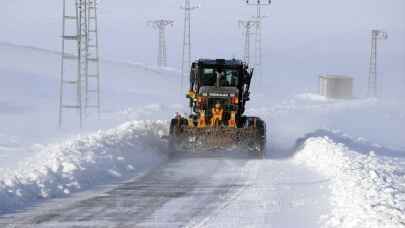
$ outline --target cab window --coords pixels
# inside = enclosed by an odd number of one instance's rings
[[[216,74],[214,69],[212,68],[204,68],[202,69],[201,82],[201,86],[215,86],[216,82]]]
[[[227,69],[224,72],[224,77],[222,81],[221,79],[221,85],[219,86],[237,87],[239,82],[239,75],[237,70],[233,70]]]

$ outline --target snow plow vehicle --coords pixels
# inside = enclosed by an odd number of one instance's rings
[[[250,87],[254,71],[245,63],[239,60],[234,59],[230,60],[218,59],[214,60],[206,59],[201,59],[192,63],[190,75],[190,85],[187,96],[191,110],[191,114],[187,116],[181,116],[178,112],[175,118],[171,119],[169,141],[169,148],[173,153],[178,152],[214,150],[219,149],[224,149],[235,146],[245,148],[255,156],[260,158],[264,157],[266,142],[266,125],[264,121],[257,117],[249,117],[244,115],[246,103],[250,100]]]

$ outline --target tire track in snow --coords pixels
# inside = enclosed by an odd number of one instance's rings
[[[182,226],[194,218],[203,216],[212,208],[217,208],[228,194],[236,189],[243,188],[247,181],[240,180],[244,178],[241,171],[249,160],[241,159],[207,158],[187,158],[171,161],[152,171],[143,177],[121,185],[110,191],[58,208],[49,207],[45,204],[34,210],[13,218],[9,225],[14,228],[26,228],[33,224],[37,227],[103,227],[130,227],[139,226],[172,227]],[[93,226],[90,224],[99,224]]]
[[[211,211],[208,215],[200,221],[195,221],[195,219],[194,219],[186,226],[184,227],[189,228],[200,228],[204,227],[204,226],[215,218],[215,215],[219,214],[220,211],[224,211],[228,207],[232,204],[230,203],[237,201],[238,199],[243,193],[245,191],[250,187],[251,187],[255,180],[257,179],[259,167],[259,163],[256,161],[249,161],[245,167],[244,167],[242,172],[242,176],[247,176],[243,179],[246,179],[245,184],[241,185],[243,187],[230,189],[229,194],[224,198],[224,202],[218,206],[215,210]]]

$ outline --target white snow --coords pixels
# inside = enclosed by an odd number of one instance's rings
[[[405,104],[403,101],[371,99],[337,100],[322,100],[317,94],[299,94],[275,104],[269,103],[258,108],[257,107],[249,108],[249,113],[262,117],[267,120],[272,140],[272,146],[276,147],[275,149],[289,150],[294,145],[296,140],[309,132],[313,132],[319,129],[327,129],[338,130],[354,137],[362,137],[368,140],[388,147],[399,148],[405,151],[405,134],[403,134],[405,127],[405,122],[402,116],[405,114]]]
[[[282,103],[276,98],[302,90],[299,80],[294,81],[292,88],[281,86],[272,78],[261,89],[267,91],[253,91],[253,99],[248,105],[250,113],[264,118],[268,123],[271,149],[268,160],[250,162],[245,184],[253,186],[230,197],[224,206],[228,209],[209,219],[205,225],[218,228],[218,223],[230,227],[241,225],[256,227],[267,227],[270,223],[276,227],[297,227],[297,222],[289,219],[293,213],[299,222],[310,227],[318,227],[318,217],[322,215],[322,227],[403,227],[405,210],[405,158],[405,115],[404,102],[372,99],[340,100],[331,100],[312,93],[293,95]],[[157,121],[161,119],[167,120],[177,111],[183,111],[185,102],[179,91],[179,71],[171,68],[162,69],[132,61],[119,61],[104,59],[102,63],[103,80],[102,89],[103,108],[99,121],[92,114],[88,115],[84,129],[77,129],[77,114],[68,115],[63,130],[57,128],[57,107],[59,59],[58,52],[0,42],[0,74],[8,79],[0,87],[0,214],[27,206],[39,200],[61,197],[102,184],[106,184],[138,175],[162,162],[165,158],[165,143],[159,138],[167,133],[167,122]],[[243,208],[251,208],[250,214],[236,216]],[[284,92],[277,95],[265,87],[271,83],[274,90]],[[299,138],[299,151],[290,150]],[[328,184],[331,194],[330,202],[324,197],[330,195],[324,188]],[[256,216],[261,216],[253,224],[252,219]]]
[[[249,110],[257,116],[263,116],[267,119],[271,137],[271,146],[273,151],[285,151],[281,154],[269,154],[273,158],[280,158],[293,161],[300,165],[305,165],[329,179],[331,194],[331,211],[326,215],[322,216],[322,227],[403,227],[405,223],[405,194],[405,137],[403,133],[405,128],[405,122],[403,118],[405,111],[403,102],[373,99],[335,100],[325,99],[317,95],[305,93],[296,95],[279,104]],[[296,145],[300,146],[297,151]]]
[[[121,180],[125,177],[131,177],[154,167],[165,159],[165,143],[161,140],[161,136],[167,134],[167,122],[132,121],[113,129],[75,138],[59,144],[47,145],[37,145],[35,154],[27,160],[16,170],[4,170],[0,177],[0,213],[4,213],[41,199],[59,197],[92,187],[115,180]]]
[[[102,108],[99,120],[93,109],[86,116],[84,126],[81,130],[78,125],[78,116],[76,112],[65,112],[62,130],[58,128],[58,113],[59,79],[58,70],[60,66],[58,52],[32,47],[0,42],[0,75],[6,79],[7,83],[0,83],[0,169],[15,169],[20,161],[31,157],[36,150],[32,145],[41,144],[59,143],[78,134],[89,134],[95,131],[110,129],[127,121],[136,120],[166,120],[174,116],[175,112],[181,110],[181,105],[175,105],[180,94],[170,94],[169,92],[178,88],[175,70],[170,71],[140,64],[123,63],[118,61],[102,60],[102,79],[112,83],[102,83]]]
[[[212,182],[197,179],[206,175],[196,175],[196,179],[212,187],[224,184],[243,185],[242,189],[218,197],[221,203],[214,213],[201,220],[191,221],[191,227],[282,227],[396,228],[405,226],[405,115],[404,90],[405,54],[404,1],[328,1],[317,0],[313,1],[293,1],[279,1],[263,13],[272,17],[263,24],[263,75],[253,79],[252,101],[248,105],[249,113],[263,118],[268,122],[270,147],[268,158],[262,161],[250,161],[242,170],[236,161],[225,161],[225,169],[213,165],[210,170],[225,170],[229,173],[214,173]],[[168,31],[167,38],[169,65],[180,66],[183,16],[178,9],[182,1],[102,1],[100,9],[100,36],[102,107],[100,118],[95,118],[95,112],[87,114],[84,129],[78,129],[77,112],[66,113],[62,130],[57,127],[58,117],[59,73],[60,69],[61,1],[49,0],[35,1],[3,1],[0,9],[0,216],[16,209],[29,209],[30,204],[46,199],[62,198],[86,189],[92,190],[97,185],[122,181],[148,171],[165,160],[165,144],[160,137],[167,134],[167,123],[158,120],[168,120],[178,111],[184,112],[184,91],[180,91],[179,70],[171,68],[158,68],[150,64],[156,61],[157,37],[155,32],[144,23],[162,15],[176,21],[175,26]],[[204,1],[204,3],[193,15],[193,56],[218,58],[242,56],[242,37],[236,23],[238,17],[250,18],[254,11],[246,8],[243,1]],[[355,95],[361,97],[366,94],[367,86],[370,30],[377,26],[386,30],[390,37],[379,48],[379,91],[382,98],[394,98],[399,100],[358,99],[349,101],[327,99],[311,92],[318,89],[318,75],[323,72],[333,72],[352,76],[355,80]],[[171,201],[154,213],[158,219],[179,217],[191,208],[197,209],[206,206],[207,190],[195,190],[195,196]],[[194,161],[183,163],[184,170],[174,166],[172,175],[190,172],[204,173],[211,162]],[[233,177],[242,172],[242,177],[229,182],[224,176]],[[97,222],[88,222],[87,227],[101,225]],[[215,24],[218,17],[222,22]],[[25,44],[21,46],[9,42]]]
[[[329,211],[328,199],[329,195],[328,189],[326,188],[328,180],[309,168],[297,165],[288,160],[284,160],[270,159],[272,160],[254,161],[249,161],[242,171],[246,179],[244,186],[237,191],[224,197],[225,201],[214,210],[210,214],[207,218],[197,222],[193,221],[187,227],[202,227],[206,228],[211,227],[231,228],[236,227],[256,227],[260,228],[271,227],[293,228],[298,227],[319,227],[320,223],[319,216]]]
[[[324,217],[325,220],[324,227],[338,227],[353,228],[357,227],[368,228],[394,228],[405,227],[405,159],[380,156],[383,151],[387,152],[386,155],[393,156],[398,155],[387,149],[365,143],[360,140],[353,140],[348,137],[325,131],[319,131],[312,134],[308,135],[303,144],[299,145],[299,149],[294,158],[295,161],[313,168],[318,171],[326,177],[330,178],[330,187],[332,194],[332,210],[329,216]]]
[[[0,43],[0,74],[7,78],[7,83],[0,83],[1,98],[0,96],[0,213],[25,207],[38,200],[63,196],[86,189],[90,189],[99,184],[105,184],[135,176],[153,167],[164,159],[165,147],[159,136],[166,134],[167,123],[157,120],[162,119],[167,120],[183,107],[174,103],[180,94],[168,94],[168,92],[177,89],[176,69],[162,69],[144,64],[111,60],[102,60],[103,79],[113,83],[102,83],[102,108],[99,120],[91,111],[86,117],[84,128],[80,129],[77,124],[78,120],[76,113],[67,113],[62,130],[57,127],[58,105],[58,77],[59,59],[58,52],[27,46],[22,46],[9,43]]]

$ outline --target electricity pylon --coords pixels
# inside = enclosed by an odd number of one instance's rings
[[[251,47],[250,49],[251,43],[251,35],[254,34],[251,30],[257,26],[258,21],[256,20],[239,20],[239,27],[243,29],[244,41],[244,52],[243,57],[244,61],[248,64],[250,64],[251,56]]]
[[[187,78],[188,72],[191,65],[191,52],[192,48],[191,41],[191,11],[196,9],[200,7],[198,6],[191,6],[190,0],[185,0],[185,5],[181,7],[182,11],[183,9],[185,14],[184,17],[184,29],[182,57],[181,82],[181,92],[183,89],[184,78]]]
[[[59,125],[61,128],[63,121],[63,111],[66,109],[72,109],[77,111],[79,115],[79,124],[81,128],[83,124],[83,115],[85,110],[90,107],[100,107],[99,96],[99,87],[98,50],[96,5],[97,6],[96,0],[63,0],[63,13],[62,36],[61,74],[60,87],[59,114]],[[89,105],[89,94],[93,92],[97,93],[97,105]],[[97,86],[95,90],[90,90],[89,85],[89,78],[97,78]],[[93,74],[89,74],[89,62],[94,62],[96,70]],[[68,102],[66,101],[66,93],[70,92],[69,94],[75,94],[73,99]]]
[[[271,4],[271,0],[263,1],[265,0],[246,0],[247,5],[251,6],[255,6],[257,9],[256,16],[254,17],[257,21],[256,25],[255,38],[255,60],[254,64],[257,72],[258,70],[260,75],[261,73],[262,59],[262,20],[266,17],[261,14],[261,12],[262,8]]]
[[[370,61],[369,70],[368,91],[368,97],[377,97],[378,95],[378,89],[377,60],[378,40],[386,40],[388,37],[387,33],[383,31],[377,30],[372,30],[371,35],[371,50]]]
[[[162,20],[164,19],[160,20],[148,21],[148,25],[149,25],[155,29],[158,30],[159,38],[158,52],[157,65],[160,67],[166,67],[167,65],[167,55],[166,36],[165,32],[167,26],[173,26],[174,21],[170,20]]]
[[[88,0],[87,21],[87,56],[86,61],[87,61],[86,84],[85,106],[86,114],[88,109],[92,108],[97,110],[98,115],[99,117],[101,109],[100,92],[100,66],[99,51],[98,28],[98,15],[97,10],[98,6],[97,4],[97,0]]]

